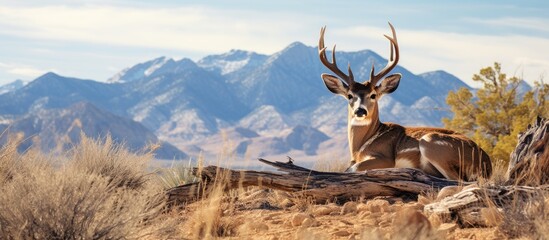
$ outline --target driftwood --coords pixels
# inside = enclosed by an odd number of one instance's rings
[[[426,205],[424,211],[429,214],[435,214],[439,216],[443,222],[450,222],[457,221],[462,226],[496,226],[504,211],[525,211],[524,207],[524,203],[534,199],[542,198],[549,190],[549,185],[536,187],[524,186],[482,186],[484,187],[473,186],[467,187],[463,190],[438,202]]]
[[[436,214],[444,221],[454,221],[456,220],[464,226],[487,226],[494,225],[494,219],[506,211],[518,212],[520,214],[526,214],[525,203],[533,204],[537,201],[544,201],[543,198],[549,194],[549,120],[542,119],[538,118],[535,124],[529,127],[525,133],[521,134],[518,144],[512,154],[508,170],[508,178],[506,182],[503,186],[497,186],[467,187],[462,191],[452,196],[447,197],[440,201],[425,206],[425,212]]]
[[[323,202],[328,200],[345,201],[350,199],[367,198],[378,196],[396,196],[409,195],[416,196],[421,193],[433,190],[437,191],[446,186],[457,186],[458,182],[428,175],[417,169],[405,168],[398,168],[379,169],[356,173],[322,172],[312,170],[295,165],[291,162],[273,162],[263,159],[258,160],[264,163],[276,167],[281,173],[274,172],[243,170],[232,170],[209,165],[203,169],[194,168],[194,173],[201,176],[201,184],[196,183],[179,186],[167,191],[168,201],[172,204],[179,204],[192,201],[210,193],[216,186],[227,190],[241,187],[256,186],[291,192],[310,198],[317,202]]]

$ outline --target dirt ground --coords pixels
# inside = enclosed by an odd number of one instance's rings
[[[183,218],[182,234],[189,239],[216,238],[239,239],[397,239],[506,239],[497,228],[462,228],[455,222],[443,223],[438,216],[425,214],[423,210],[425,204],[431,203],[433,198],[421,196],[417,199],[387,198],[380,197],[375,199],[353,201],[342,204],[331,203],[317,204],[307,200],[298,198],[284,192],[269,190],[252,189],[244,192],[234,193],[232,197],[218,195],[189,205],[180,213]]]

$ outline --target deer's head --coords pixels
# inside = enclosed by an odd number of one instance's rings
[[[387,64],[379,73],[375,74],[374,64],[372,64],[370,79],[363,82],[355,82],[351,68],[349,63],[348,74],[346,74],[338,68],[335,56],[335,44],[332,53],[332,63],[327,59],[326,52],[326,48],[324,45],[324,38],[325,26],[321,29],[318,49],[321,62],[338,77],[328,74],[322,74],[321,76],[326,86],[332,93],[340,95],[349,101],[349,112],[351,120],[356,124],[367,124],[378,117],[378,101],[382,95],[394,92],[398,87],[401,76],[400,74],[394,74],[384,77],[397,65],[399,58],[399,50],[395,30],[389,22],[393,37],[385,36],[390,42],[390,47],[391,53],[390,58]]]

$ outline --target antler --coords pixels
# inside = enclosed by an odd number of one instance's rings
[[[326,27],[321,28],[319,43],[318,47],[320,60],[324,65],[325,66],[338,76],[349,86],[354,82],[354,77],[349,63],[348,69],[349,75],[347,75],[340,70],[337,65],[335,54],[336,45],[334,45],[332,52],[332,62],[331,62],[327,59],[326,52],[326,48],[324,45],[324,34]]]
[[[374,74],[375,70],[374,68],[374,64],[372,64],[372,68],[370,77],[370,81],[373,86],[375,86],[379,80],[385,76],[387,74],[397,65],[399,58],[399,49],[395,30],[391,23],[389,21],[389,25],[391,29],[393,37],[392,38],[386,35],[384,35],[390,42],[390,52],[391,50],[390,58],[386,65],[378,74]],[[393,54],[393,47],[394,49],[394,57]]]

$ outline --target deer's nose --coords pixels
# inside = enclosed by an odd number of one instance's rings
[[[354,114],[356,115],[354,116],[361,117],[365,117],[367,115],[367,111],[363,108],[357,108],[359,109],[355,110]]]

